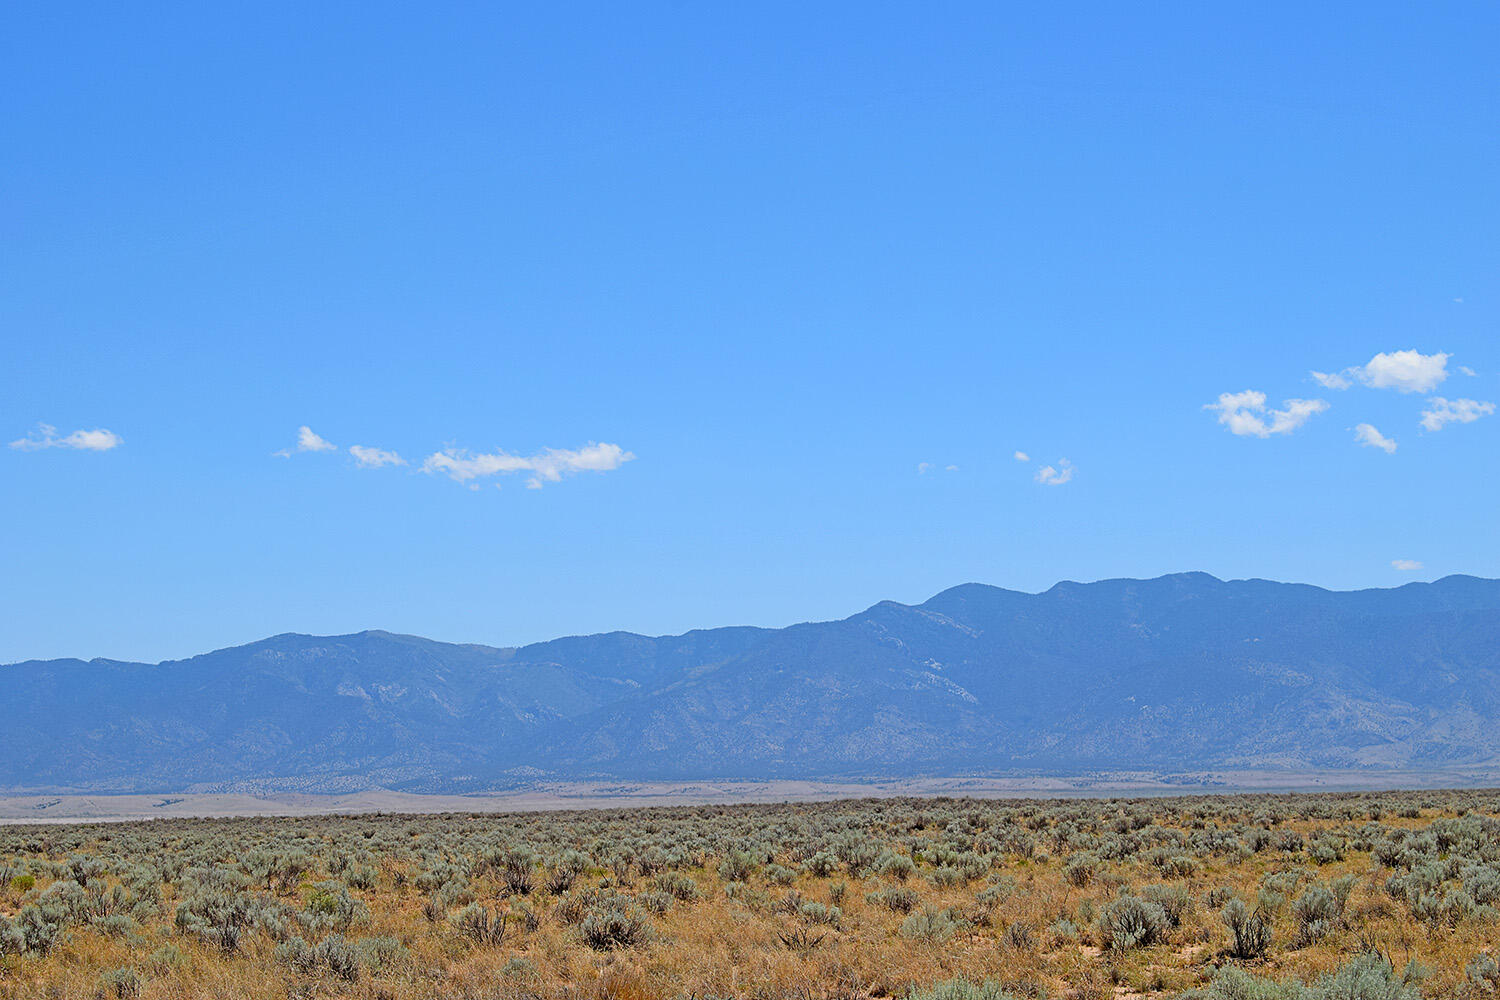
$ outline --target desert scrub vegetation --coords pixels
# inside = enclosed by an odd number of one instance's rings
[[[591,1000],[595,998],[902,998],[906,1000],[1096,1000],[1129,996],[1206,1000],[1468,1000],[1500,996],[1500,792],[1436,791],[1370,794],[1273,795],[1055,801],[918,799],[511,814],[375,815],[0,827],[0,998],[480,1000]]]

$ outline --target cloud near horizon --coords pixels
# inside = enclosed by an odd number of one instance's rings
[[[1276,434],[1288,434],[1300,427],[1312,416],[1328,409],[1329,405],[1325,400],[1286,399],[1282,409],[1266,409],[1266,393],[1254,390],[1247,390],[1239,393],[1222,393],[1215,403],[1205,404],[1203,409],[1216,411],[1218,421],[1236,435],[1266,438]]]
[[[592,442],[577,450],[549,448],[529,456],[512,454],[502,450],[485,454],[472,454],[463,449],[451,448],[430,455],[422,462],[421,471],[428,474],[441,473],[460,483],[491,476],[530,472],[526,487],[539,490],[545,483],[561,481],[564,477],[587,471],[600,472],[611,471],[636,458],[634,454],[612,443]]]
[[[1405,572],[1422,570],[1423,564],[1420,560],[1404,559],[1396,559],[1391,561],[1391,566],[1396,570]]]
[[[60,437],[55,426],[43,423],[25,437],[10,442],[9,448],[24,451],[30,451],[54,448],[100,452],[111,450],[123,444],[123,439],[112,431],[105,429],[76,430]]]

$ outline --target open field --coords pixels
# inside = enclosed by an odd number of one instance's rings
[[[1150,772],[1114,772],[1067,776],[971,776],[874,782],[846,781],[745,781],[545,783],[513,791],[471,795],[435,795],[376,790],[341,795],[237,792],[152,794],[0,794],[0,824],[139,820],[204,817],[297,816],[326,814],[492,812],[821,801],[857,798],[927,797],[1036,798],[1181,796],[1185,794],[1473,788],[1500,787],[1500,766],[1419,770],[1211,771],[1177,774]]]
[[[286,998],[293,997],[421,998],[926,997],[1208,997],[1217,1000],[1379,1000],[1494,996],[1500,976],[1500,791],[1473,790],[1090,799],[909,798],[485,814],[312,816],[4,826],[0,834],[0,997]]]

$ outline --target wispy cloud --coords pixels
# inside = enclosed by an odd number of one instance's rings
[[[328,452],[338,450],[336,445],[317,434],[308,425],[301,425],[298,430],[297,442],[295,448],[279,450],[274,454],[279,457],[289,457],[295,452],[299,453],[310,452]]]
[[[1023,451],[1018,450],[1014,452],[1014,460],[1021,462],[1028,462],[1031,460],[1029,454]]]
[[[918,475],[924,475],[932,469],[932,464],[928,462],[919,462],[917,465],[917,471]]]
[[[1496,406],[1491,402],[1483,402],[1464,398],[1451,400],[1441,397],[1433,397],[1422,412],[1420,422],[1422,427],[1430,431],[1438,431],[1449,423],[1470,423],[1495,412]]]
[[[1058,486],[1068,483],[1074,476],[1074,468],[1071,462],[1064,458],[1059,461],[1057,466],[1048,465],[1038,470],[1034,477],[1035,481],[1041,484],[1052,486]]]
[[[1356,440],[1363,446],[1378,448],[1389,454],[1394,453],[1398,446],[1395,440],[1385,437],[1372,425],[1368,423],[1360,423],[1354,428]]]
[[[421,467],[424,473],[440,473],[460,483],[491,476],[530,472],[527,488],[538,489],[548,482],[557,482],[566,476],[587,471],[602,472],[616,469],[637,456],[617,445],[609,443],[590,443],[580,449],[547,449],[531,455],[517,455],[502,451],[490,453],[472,454],[463,449],[451,448],[432,454],[425,459]]]
[[[59,435],[55,427],[47,424],[38,424],[37,428],[25,437],[11,442],[9,446],[13,449],[28,451],[56,448],[100,452],[112,450],[123,443],[123,438],[107,429],[76,430],[65,435]]]
[[[1422,570],[1423,564],[1421,561],[1409,559],[1395,559],[1391,561],[1391,566],[1396,570],[1405,572]]]
[[[1441,352],[1425,355],[1414,349],[1377,353],[1367,364],[1346,368],[1336,373],[1310,372],[1311,377],[1326,388],[1334,390],[1348,389],[1357,382],[1371,388],[1395,390],[1402,393],[1428,393],[1448,377],[1447,362],[1451,355]]]
[[[1204,409],[1216,411],[1218,421],[1236,435],[1266,438],[1278,434],[1288,434],[1300,427],[1312,416],[1328,409],[1330,404],[1320,399],[1289,399],[1284,401],[1282,409],[1266,409],[1266,393],[1252,390],[1242,392],[1221,394],[1215,403],[1205,404]]]
[[[386,466],[403,466],[409,464],[399,454],[393,451],[378,448],[359,445],[353,445],[347,450],[361,468],[378,468]]]
[[[1314,370],[1309,373],[1312,378],[1326,388],[1334,390],[1344,390],[1350,388],[1353,383],[1347,376],[1341,373],[1327,373]]]

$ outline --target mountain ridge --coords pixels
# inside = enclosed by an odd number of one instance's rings
[[[698,627],[681,632],[653,634],[616,629],[593,633],[581,633],[512,646],[493,646],[488,644],[437,640],[415,634],[371,628],[348,633],[315,633],[285,632],[187,657],[152,662],[101,657],[85,659],[78,657],[35,658],[0,663],[0,669],[33,664],[75,663],[82,664],[101,663],[140,666],[162,666],[187,662],[201,657],[284,639],[344,639],[361,636],[382,636],[398,639],[411,639],[495,652],[515,651],[573,639],[588,639],[617,636],[650,639],[682,638],[695,633],[740,629],[768,632],[804,625],[827,624],[855,619],[885,604],[905,608],[921,608],[950,594],[971,588],[1024,597],[1041,597],[1063,588],[1126,584],[1154,583],[1185,578],[1201,578],[1222,585],[1245,584],[1268,584],[1273,586],[1303,588],[1328,594],[1388,594],[1413,589],[1431,588],[1458,580],[1500,586],[1500,580],[1465,574],[1449,574],[1431,581],[1412,581],[1392,587],[1373,587],[1342,591],[1311,584],[1279,581],[1256,577],[1223,579],[1202,571],[1184,571],[1151,578],[1115,577],[1086,582],[1061,579],[1043,591],[1020,591],[975,581],[969,581],[946,588],[919,604],[906,604],[890,599],[884,599],[859,612],[841,619],[823,619],[782,626],[732,625]]]
[[[376,629],[332,637],[288,633],[156,665],[99,658],[25,661],[4,665],[13,724],[0,731],[0,788],[31,791],[221,791],[257,787],[288,791],[352,791],[375,787],[438,792],[484,791],[544,780],[824,779],[1223,768],[1393,768],[1500,761],[1500,582],[1461,574],[1399,587],[1344,591],[1264,580],[1224,580],[1192,571],[1144,580],[1062,581],[1035,595],[973,582],[950,587],[915,606],[884,600],[845,618],[773,628],[730,626],[657,637],[616,630],[509,647],[448,643]]]

